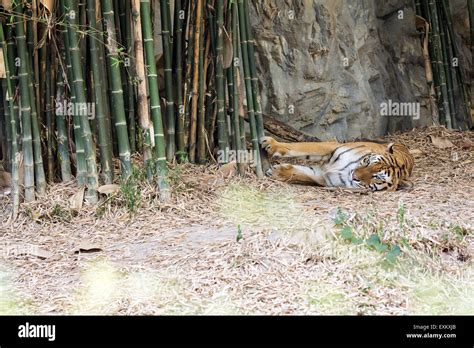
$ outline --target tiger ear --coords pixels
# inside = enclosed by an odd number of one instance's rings
[[[389,143],[387,146],[387,152],[391,154],[395,153],[394,152],[393,148],[394,144],[395,143]]]

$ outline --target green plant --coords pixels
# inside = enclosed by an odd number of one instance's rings
[[[342,238],[347,241],[351,242],[351,243],[356,245],[361,244],[363,243],[363,239],[356,237],[354,234],[351,226],[346,225],[346,226],[343,227],[340,232]]]
[[[125,202],[126,207],[130,214],[134,214],[137,210],[141,203],[141,192],[139,186],[140,182],[144,181],[146,177],[146,174],[144,170],[135,166],[132,166],[132,171],[130,176],[126,179],[122,180],[120,187],[120,192]]]
[[[238,242],[243,239],[243,237],[240,224],[238,226],[236,240]]]
[[[342,211],[342,210],[339,206],[336,211],[335,217],[333,219],[334,224],[337,225],[341,225],[345,223],[348,219],[348,217],[346,213]]]
[[[405,206],[403,203],[400,203],[397,212],[397,220],[401,229],[402,229],[403,231],[406,220],[405,219],[405,215],[406,211]]]
[[[342,239],[352,244],[357,245],[363,244],[365,240],[365,246],[369,249],[384,254],[384,259],[382,264],[385,268],[391,266],[396,263],[397,257],[401,254],[401,250],[398,245],[387,242],[383,242],[379,236],[383,234],[383,224],[381,223],[375,228],[377,232],[372,234],[364,240],[364,237],[357,235],[354,231],[354,227],[348,223],[348,214],[338,207],[335,215],[333,219],[334,224],[341,227],[339,232]],[[398,210],[397,219],[399,223],[404,222],[404,208],[402,204],[402,208]],[[366,215],[362,220],[363,227],[371,221]],[[360,218],[357,213],[353,221],[359,221]],[[406,239],[401,241],[407,244],[409,243]]]
[[[60,204],[56,203],[53,207],[49,215],[52,219],[56,219],[64,221],[70,221],[72,217],[72,216],[71,212],[63,208]]]

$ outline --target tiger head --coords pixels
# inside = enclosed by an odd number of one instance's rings
[[[394,153],[393,144],[389,144],[385,154],[370,153],[362,158],[358,166],[351,174],[351,179],[356,187],[371,189],[372,191],[389,190],[396,190],[400,185],[405,183],[411,173],[411,169],[413,165],[411,154],[405,152],[403,148],[401,152]]]

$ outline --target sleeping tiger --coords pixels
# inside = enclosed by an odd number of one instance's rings
[[[394,191],[400,188],[413,186],[409,179],[413,169],[414,159],[406,146],[398,143],[381,144],[372,142],[357,142],[341,143],[333,141],[323,142],[281,143],[270,137],[262,137],[261,142],[262,147],[274,158],[297,158],[309,160],[316,163],[312,166],[307,166],[287,164],[279,164],[268,170],[266,174],[280,180],[295,183],[315,184],[328,187],[340,187],[369,189],[373,191],[387,190]]]

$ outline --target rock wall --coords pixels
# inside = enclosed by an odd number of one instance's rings
[[[308,134],[324,139],[336,138],[342,140],[361,138],[374,138],[390,132],[431,124],[431,112],[429,108],[428,89],[424,72],[420,38],[415,27],[415,17],[414,2],[409,0],[376,1],[372,0],[264,0],[252,2],[251,13],[251,22],[257,45],[257,64],[264,112]],[[391,102],[420,103],[420,117],[398,116],[381,116],[381,103]]]

